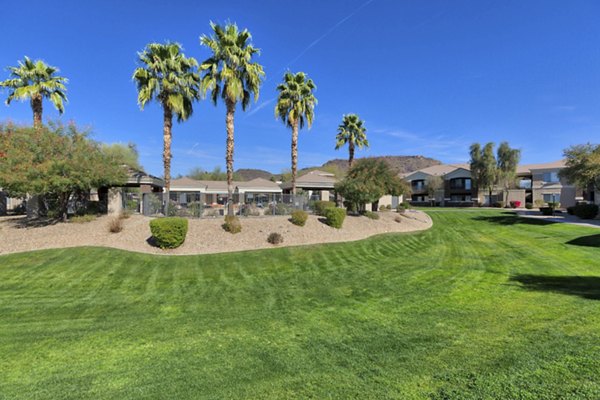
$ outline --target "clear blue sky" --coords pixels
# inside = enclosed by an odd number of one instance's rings
[[[263,168],[276,173],[289,166],[290,131],[273,116],[275,89],[285,70],[304,71],[316,82],[318,103],[314,128],[300,132],[299,166],[318,165],[331,158],[347,158],[347,150],[334,151],[336,129],[344,113],[358,113],[366,122],[371,148],[358,155],[425,155],[447,162],[467,161],[468,146],[475,141],[507,141],[522,149],[524,163],[559,160],[565,147],[575,143],[599,142],[600,118],[600,1],[404,1],[400,0],[296,1],[104,1],[29,1],[26,7],[18,2],[2,1],[3,19],[1,25],[0,67],[12,66],[25,55],[41,59],[60,68],[62,74],[70,79],[68,90],[69,101],[62,119],[93,127],[97,141],[137,143],[143,164],[150,173],[162,174],[162,112],[156,104],[140,111],[136,103],[136,89],[130,78],[136,65],[136,54],[149,42],[170,40],[182,43],[187,54],[203,61],[210,53],[199,45],[199,35],[210,32],[209,21],[222,22],[229,20],[252,32],[254,44],[263,51],[258,59],[264,66],[267,75],[259,101],[246,112],[237,112],[235,168]],[[225,112],[223,105],[215,107],[208,101],[201,101],[189,121],[174,126],[173,173],[184,173],[194,166],[208,167],[224,166]],[[28,103],[14,103],[9,107],[0,105],[0,120],[30,123],[32,116]],[[58,117],[56,111],[45,102],[45,119]],[[9,74],[2,69],[0,80]]]

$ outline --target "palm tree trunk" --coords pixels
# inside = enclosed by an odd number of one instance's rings
[[[40,127],[42,124],[42,118],[43,108],[42,97],[39,95],[34,95],[31,99],[31,106],[33,113],[33,121],[34,127]]]
[[[295,198],[296,192],[296,186],[297,164],[297,152],[298,130],[299,120],[297,119],[293,121],[292,128],[291,154],[292,184],[292,194]]]
[[[163,154],[164,176],[165,184],[165,193],[166,199],[164,209],[165,216],[169,216],[170,188],[170,181],[171,177],[170,173],[171,155],[172,129],[172,117],[173,117],[171,108],[167,105],[163,104],[164,119],[163,120],[163,139],[164,143]]]
[[[227,180],[228,194],[227,215],[232,216],[234,215],[233,208],[233,166],[234,144],[234,124],[235,102],[226,99],[227,114],[226,112],[226,127],[227,131],[226,150],[226,160]]]
[[[355,150],[354,144],[351,140],[349,143],[349,169],[351,168],[353,163]]]

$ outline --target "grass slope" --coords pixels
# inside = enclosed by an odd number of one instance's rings
[[[98,248],[84,248],[35,252],[0,257],[0,399],[250,398],[553,399],[599,399],[600,395],[600,281],[598,230],[522,219],[496,211],[431,211],[435,228],[415,235],[385,235],[358,242],[206,256],[159,257]]]

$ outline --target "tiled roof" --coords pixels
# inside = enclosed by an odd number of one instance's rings
[[[529,173],[533,170],[546,169],[562,168],[566,167],[565,160],[561,160],[545,163],[533,164],[529,164],[519,165],[517,169],[517,173],[523,174],[524,173]]]

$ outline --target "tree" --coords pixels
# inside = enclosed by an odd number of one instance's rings
[[[296,195],[297,154],[297,149],[298,131],[307,123],[309,130],[312,125],[314,118],[314,111],[317,101],[313,93],[316,87],[313,81],[306,76],[302,71],[295,74],[288,72],[284,76],[284,82],[276,86],[279,92],[276,106],[275,107],[275,117],[281,119],[282,122],[292,129],[291,154],[291,172],[292,194]]]
[[[111,159],[116,163],[120,164],[125,165],[134,169],[140,170],[143,168],[139,162],[139,155],[136,144],[132,142],[127,143],[129,144],[116,143],[110,144],[102,144],[102,151]]]
[[[66,78],[54,75],[59,72],[58,68],[48,65],[40,60],[33,61],[25,56],[23,61],[18,61],[18,67],[9,67],[10,74],[10,78],[0,83],[0,87],[9,88],[9,94],[5,104],[9,105],[12,100],[25,100],[29,99],[33,114],[33,120],[34,126],[38,127],[42,125],[43,103],[43,99],[48,98],[61,115],[64,111],[64,102],[67,101],[65,84],[69,81]]]
[[[519,162],[520,161],[521,153],[519,149],[512,149],[507,142],[502,142],[499,146],[497,152],[497,183],[503,187],[504,193],[504,200],[507,201],[509,188],[514,185],[516,178],[516,173]]]
[[[566,159],[566,167],[559,172],[560,176],[581,187],[586,188],[590,186],[596,190],[600,187],[600,145],[588,144],[574,145],[564,150],[564,155]]]
[[[120,185],[126,181],[126,169],[103,152],[101,144],[89,139],[88,132],[80,131],[73,123],[67,126],[52,124],[48,127],[42,126],[32,128],[7,125],[0,127],[0,185],[14,197],[22,197],[28,194],[43,196],[54,205],[57,216],[63,220],[67,219],[67,208],[72,195],[88,193],[90,189],[111,185]]]
[[[221,167],[215,166],[212,171],[207,171],[199,167],[194,167],[185,175],[189,178],[197,180],[226,181],[227,177],[226,173],[222,172]],[[238,173],[234,173],[234,180],[242,181],[241,177]]]
[[[364,126],[364,122],[355,114],[343,115],[343,121],[338,127],[338,133],[336,137],[336,145],[335,149],[337,150],[346,144],[348,144],[349,150],[349,168],[352,168],[352,164],[354,159],[355,148],[357,147],[361,149],[364,147],[369,147],[369,143],[366,136],[366,129]]]
[[[470,166],[472,178],[478,188],[484,188],[488,190],[489,196],[489,205],[491,205],[493,189],[496,183],[497,169],[496,159],[494,155],[494,144],[490,142],[485,145],[483,149],[479,143],[472,144],[470,148]]]
[[[383,196],[387,194],[397,196],[408,192],[408,187],[406,182],[400,179],[398,175],[392,172],[387,164],[380,160],[369,158],[358,160],[355,164],[348,172],[345,178],[335,185],[335,191],[344,198],[345,204],[351,211],[364,211],[366,204],[376,202]]]
[[[442,177],[434,175],[427,178],[425,184],[428,195],[429,198],[432,203],[435,203],[435,194],[438,190],[443,189],[444,185],[444,181]]]
[[[251,44],[251,33],[246,29],[240,32],[236,24],[228,23],[223,27],[211,22],[213,36],[201,35],[200,43],[212,50],[212,56],[204,61],[199,68],[203,71],[201,83],[201,88],[204,95],[210,91],[212,101],[216,106],[219,96],[225,102],[226,110],[226,128],[227,132],[226,149],[226,158],[228,193],[228,215],[233,215],[233,171],[234,139],[234,116],[237,103],[240,102],[244,112],[254,96],[254,101],[258,100],[260,87],[265,75],[262,65],[252,61],[253,55],[257,55],[261,52]]]
[[[172,121],[174,113],[179,123],[186,120],[193,114],[193,102],[200,99],[200,79],[196,69],[198,65],[196,59],[183,55],[181,46],[177,43],[167,42],[166,44],[156,43],[149,43],[142,52],[138,53],[139,62],[143,65],[134,70],[133,79],[136,83],[138,94],[138,102],[142,111],[147,103],[153,100],[159,102],[163,110],[163,159],[166,200],[164,213],[168,214],[170,186],[171,143],[172,139]]]

